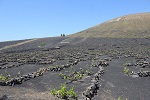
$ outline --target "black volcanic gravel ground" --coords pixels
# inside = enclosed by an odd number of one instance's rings
[[[101,38],[78,38],[58,37],[53,38],[46,38],[40,39],[18,46],[7,49],[1,51],[0,56],[0,74],[6,76],[6,73],[9,73],[11,77],[10,80],[0,81],[0,98],[3,97],[13,100],[27,99],[29,100],[33,99],[38,100],[57,100],[60,98],[54,97],[50,94],[50,90],[54,88],[59,88],[61,84],[66,83],[67,88],[74,86],[75,90],[77,94],[78,100],[84,100],[88,99],[97,100],[118,100],[118,98],[132,100],[149,100],[150,98],[150,49],[150,39],[123,39]],[[70,75],[79,71],[83,73],[81,79],[74,80]],[[0,47],[2,47],[14,44],[16,42],[4,43],[0,43]],[[71,78],[71,80],[60,77],[60,73],[64,74]],[[124,73],[124,66],[130,70],[129,75]],[[92,75],[87,75],[86,70],[88,70]],[[20,82],[21,76],[23,78]],[[14,92],[12,91],[17,90]]]

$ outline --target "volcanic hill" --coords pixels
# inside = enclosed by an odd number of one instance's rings
[[[107,37],[114,38],[149,38],[150,36],[150,13],[141,13],[137,14],[132,14],[120,17],[107,21],[103,23],[87,29],[74,34],[69,35],[69,37],[104,37],[109,38]]]

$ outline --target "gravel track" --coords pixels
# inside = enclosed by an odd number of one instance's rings
[[[36,39],[31,39],[33,40],[29,40],[15,44],[10,45],[0,48],[0,52],[2,50],[11,48],[19,46],[33,41],[38,40]]]

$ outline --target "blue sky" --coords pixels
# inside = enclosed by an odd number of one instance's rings
[[[0,0],[0,41],[16,40],[34,38],[51,37],[55,36],[59,36],[63,33],[67,35],[68,34],[70,34],[81,31],[88,28],[114,18],[129,14],[145,12],[150,12],[150,0]]]

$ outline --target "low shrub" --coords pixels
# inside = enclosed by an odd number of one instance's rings
[[[51,90],[51,94],[60,98],[65,99],[70,98],[68,97],[76,99],[77,97],[75,92],[74,91],[74,87],[71,87],[68,91],[65,84],[61,84],[61,89],[53,89]]]

